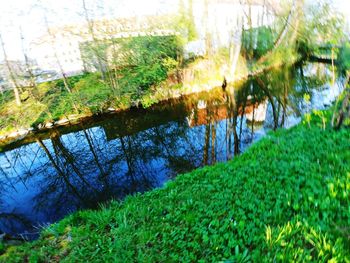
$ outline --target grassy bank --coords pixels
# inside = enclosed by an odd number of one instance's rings
[[[45,229],[39,240],[16,247],[5,248],[2,244],[0,262],[7,262],[28,260],[32,262],[64,261],[125,262],[137,261],[148,262],[174,262],[231,260],[235,262],[253,261],[257,262],[286,261],[327,261],[338,262],[349,261],[350,249],[349,230],[350,220],[350,130],[344,129],[337,132],[330,129],[322,130],[323,122],[313,115],[311,123],[301,124],[289,130],[280,130],[271,134],[254,145],[243,154],[229,162],[201,169],[179,176],[163,188],[129,198],[120,203],[114,202],[98,211],[84,211],[75,213],[62,221]]]

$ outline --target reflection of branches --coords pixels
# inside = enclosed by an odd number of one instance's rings
[[[84,134],[89,146],[89,148],[92,154],[93,154],[94,160],[96,164],[100,171],[102,178],[105,178],[107,175],[104,170],[100,163],[100,162],[96,153],[94,149],[93,141],[88,132],[84,129],[83,130]]]
[[[0,167],[0,175],[4,175],[0,177],[1,178],[5,177],[6,181],[7,182],[1,181],[0,182],[0,186],[3,188],[6,184],[6,186],[9,185],[10,185],[11,188],[15,191],[16,191],[16,189],[11,179],[9,178],[7,173],[3,170],[1,166]]]
[[[243,137],[242,136],[243,126],[243,119],[246,109],[246,108],[248,101],[248,94],[247,89],[242,89],[240,93],[239,94],[241,98],[241,101],[243,101],[242,110],[241,109],[240,123],[239,134],[239,138]]]
[[[124,154],[128,169],[126,174],[128,179],[131,179],[131,185],[128,187],[133,187],[126,190],[133,192],[136,192],[139,187],[140,187],[140,183],[137,179],[137,175],[139,175],[143,178],[142,183],[142,187],[148,189],[153,188],[152,184],[150,180],[152,176],[151,177],[151,172],[147,170],[145,165],[141,166],[143,167],[137,167],[141,164],[141,160],[135,158],[137,155],[134,150],[133,143],[137,141],[131,139],[128,135],[123,138],[121,136],[120,140],[122,148],[122,150]],[[145,159],[142,163],[146,164],[147,162]],[[144,152],[146,151],[140,151],[142,152],[140,153]],[[140,150],[140,148],[136,149]],[[144,157],[146,157],[145,154]]]
[[[227,104],[228,118],[228,124],[229,122],[227,134],[228,133],[230,137],[230,135],[231,131],[233,134],[234,142],[234,155],[239,154],[240,151],[239,146],[240,141],[237,132],[237,127],[238,109],[239,105],[237,104],[236,99],[234,93],[227,91],[225,91],[226,99],[227,101],[226,106]]]
[[[0,226],[3,226],[6,230],[7,228],[7,232],[14,233],[16,233],[18,228],[25,227],[27,228],[33,226],[33,222],[32,222],[23,215],[14,213],[0,213]],[[6,232],[1,230],[0,228],[0,232]]]
[[[258,77],[256,79],[259,86],[263,91],[268,98],[269,101],[272,108],[273,113],[274,125],[274,130],[277,129],[278,125],[278,120],[276,108],[273,97],[272,96],[270,92],[267,87],[266,87],[264,82]]]
[[[191,159],[192,156],[195,156],[191,153],[187,155],[185,154],[187,153],[181,154],[179,152],[181,140],[187,138],[187,133],[182,131],[181,126],[183,125],[179,125],[176,129],[172,129],[168,134],[169,127],[157,127],[153,128],[154,136],[153,134],[154,140],[154,144],[156,145],[160,144],[162,147],[161,151],[163,155],[161,157],[167,160],[168,166],[174,174],[185,172],[192,169],[196,166]],[[189,142],[186,142],[189,146],[193,143]],[[164,128],[166,134],[162,134]],[[193,149],[195,147],[189,147],[189,149]]]
[[[11,158],[15,160],[14,161],[10,161],[8,155],[7,157],[7,153],[6,153],[3,155],[6,159],[7,163],[12,164],[14,167],[16,164],[16,159],[17,159],[19,155],[15,155],[15,158]],[[21,177],[17,171],[15,170],[17,169],[13,169],[13,170],[19,178]]]
[[[205,139],[204,148],[203,163],[204,165],[208,164],[209,147],[210,131],[210,125],[208,124],[206,125],[205,126]]]
[[[69,187],[76,197],[78,197],[84,204],[84,200],[82,197],[75,187],[72,185],[67,177],[67,175],[63,172],[55,161],[51,154],[43,142],[39,139],[37,139],[37,142],[42,149],[44,150],[52,164],[55,169],[61,177],[65,182],[68,187]]]
[[[53,147],[54,147],[56,153],[56,157],[62,156],[66,162],[67,163],[70,165],[75,173],[87,186],[92,187],[86,179],[85,179],[83,174],[81,173],[79,167],[74,163],[76,162],[74,157],[70,152],[63,144],[59,135],[60,134],[55,134],[51,139]]]

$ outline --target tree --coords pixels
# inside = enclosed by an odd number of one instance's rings
[[[8,56],[6,51],[4,42],[3,40],[1,32],[0,35],[0,44],[3,54],[4,61],[6,68],[8,72],[10,83],[14,92],[16,103],[19,107],[21,104],[21,100],[19,90],[20,87],[17,81],[17,78],[15,74],[11,64],[9,60],[8,61]]]
[[[346,87],[342,94],[341,94],[337,100],[335,108],[332,119],[332,126],[336,129],[338,130],[344,124],[345,124],[349,125],[350,121],[350,86],[349,88],[350,82],[350,71],[349,73],[348,71],[345,85]]]
[[[32,96],[35,97],[33,94],[33,89],[37,87],[36,84],[35,73],[34,75],[33,67],[30,60],[26,49],[24,44],[25,42],[24,33],[23,35],[22,27],[19,28],[21,41],[22,47],[22,51],[24,59],[26,77],[30,78],[29,79],[29,91]]]
[[[89,11],[87,7],[86,0],[82,0],[82,6],[84,14],[85,19],[87,24],[88,32],[90,36],[92,41],[89,45],[89,47],[91,50],[95,59],[97,60],[98,71],[101,72],[103,80],[106,80],[106,65],[107,64],[102,61],[102,56],[100,48],[100,44],[98,39],[96,35],[95,28],[94,20],[90,18],[89,13]]]
[[[53,54],[60,71],[60,73],[62,77],[64,85],[68,93],[71,93],[71,88],[66,74],[63,68],[57,53],[55,42],[56,37],[54,33],[51,31],[48,20],[46,14],[44,14],[44,21],[47,33],[49,36],[49,40],[52,46],[53,50]]]

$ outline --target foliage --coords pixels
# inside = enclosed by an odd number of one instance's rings
[[[9,247],[0,258],[2,262],[37,261],[58,261],[69,262],[81,260],[108,262],[128,262],[132,261],[159,262],[218,261],[293,262],[298,261],[341,262],[350,260],[349,226],[350,156],[349,148],[350,136],[349,130],[343,129],[337,132],[329,128],[324,130],[317,127],[322,124],[317,116],[312,115],[310,126],[301,124],[289,130],[278,130],[255,144],[242,155],[227,163],[221,163],[211,167],[207,167],[179,176],[163,188],[128,198],[122,202],[114,202],[98,211],[83,211],[75,213],[45,230],[38,241],[17,247]]]
[[[291,65],[295,63],[299,60],[300,60],[300,56],[294,49],[289,47],[287,48],[281,46],[273,50],[268,56],[264,56],[263,59],[258,61],[257,63],[253,64],[252,68],[253,72],[268,68],[269,67],[273,67],[277,68],[282,66],[283,65]]]
[[[179,3],[179,14],[174,24],[176,25],[175,31],[181,32],[181,35],[183,35],[187,41],[191,41],[195,40],[198,36],[197,35],[196,28],[194,20],[193,11],[193,0],[189,0],[188,3],[188,8],[185,7],[185,5],[184,0],[180,0]]]
[[[346,71],[350,71],[350,43],[346,42],[348,43],[343,44],[339,51],[337,62],[338,67],[341,71],[346,72]]]
[[[242,46],[242,50],[243,54],[249,53],[251,51],[248,49],[252,48],[253,56],[256,59],[258,59],[264,55],[273,48],[274,43],[273,42],[274,37],[271,28],[264,26],[260,27],[249,30],[247,30],[243,32],[242,41],[243,39]],[[254,39],[256,36],[256,42],[254,46]]]
[[[74,86],[73,94],[72,94],[75,101],[83,110],[87,107],[94,113],[103,112],[107,108],[110,101],[110,97],[112,96],[112,90],[103,82],[98,74],[89,74],[84,78],[80,79]]]
[[[83,74],[81,75],[80,75],[69,77],[68,81],[70,86],[74,87],[76,83],[77,83],[81,80],[85,78],[89,74]],[[59,80],[52,81],[52,83],[51,84],[57,88],[61,88],[62,91],[66,91],[65,88],[63,79],[57,79]]]
[[[332,119],[332,124],[335,129],[339,129],[342,125],[345,126],[350,126],[350,83],[348,83],[343,91],[337,99],[336,103],[334,107],[334,111]]]
[[[153,97],[157,87],[180,67],[178,58],[182,53],[182,44],[177,36],[145,36],[126,39],[113,40],[113,44],[118,45],[118,52],[123,55],[116,56],[111,62],[114,66],[108,74],[97,72],[75,76],[67,78],[73,93],[67,93],[62,79],[39,84],[33,92],[36,98],[22,98],[23,102],[21,107],[17,107],[14,103],[14,98],[12,92],[6,92],[0,96],[0,133],[35,126],[41,123],[57,120],[73,114],[88,115],[104,112],[111,106],[122,109],[141,103],[145,108],[159,101]],[[82,50],[84,58],[95,55],[92,59],[90,67],[96,66],[96,54],[87,43]],[[100,41],[98,47],[99,55],[105,54],[112,43]],[[117,76],[117,87],[111,87],[109,80],[103,79],[109,74]],[[22,118],[25,113],[28,118]]]
[[[88,71],[97,72],[102,70],[105,71],[107,67],[106,63],[107,61],[106,55],[108,46],[111,44],[105,41],[99,41],[95,40],[95,41],[81,43],[80,46],[80,50],[82,59],[84,63],[84,69]]]
[[[308,3],[304,15],[300,18],[302,22],[301,28],[298,33],[297,46],[298,50],[302,55],[307,56],[319,51],[319,45],[322,48],[326,46],[332,46],[340,44],[344,37],[343,28],[344,30],[344,18],[332,8],[332,4],[327,0],[322,0]]]
[[[123,93],[131,93],[134,99],[140,98],[141,94],[149,89],[153,85],[158,84],[166,79],[169,73],[179,66],[177,60],[178,56],[182,53],[178,38],[173,36],[161,37],[151,37],[136,37],[121,41],[120,42],[119,52],[125,55],[113,62],[116,64],[127,65],[117,69],[117,73],[120,77],[118,81]]]

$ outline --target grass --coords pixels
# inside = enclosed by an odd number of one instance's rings
[[[113,107],[117,109],[125,109],[131,107],[136,101],[150,95],[146,92],[135,99],[130,98],[133,93],[124,93],[122,96],[101,81],[99,74],[93,73],[70,78],[69,80],[72,84],[72,92],[68,93],[62,85],[61,80],[39,84],[35,91],[34,97],[29,95],[27,91],[21,94],[22,100],[23,101],[21,106],[16,105],[12,91],[7,91],[0,95],[0,135],[5,135],[10,132],[31,127],[35,128],[40,124],[56,121],[65,118],[70,115],[82,116],[89,116],[103,112],[106,112],[109,107]]]
[[[60,80],[39,84],[35,90],[33,90],[33,95],[30,95],[27,90],[21,94],[22,100],[23,101],[21,106],[17,106],[11,91],[4,92],[0,97],[0,135],[23,128],[36,127],[39,123],[52,122],[73,114],[78,114],[82,115],[91,114],[94,112],[94,108],[92,107],[82,98],[86,92],[91,91],[91,85],[86,85],[83,90],[80,87],[81,83],[93,79],[91,78],[98,79],[93,75],[84,75],[70,78],[70,82],[75,85],[71,94],[65,91]],[[95,87],[95,93],[105,94],[101,91],[100,87]],[[89,94],[96,102],[99,98],[94,94]],[[104,96],[104,99],[108,100],[108,96]]]
[[[78,211],[44,230],[39,240],[16,247],[0,246],[3,253],[0,257],[0,262],[19,262],[23,261],[38,262],[60,261],[65,262],[85,261],[94,262],[187,262],[191,261],[268,262],[293,262],[297,261],[332,262],[350,262],[350,196],[350,129],[333,130],[329,128],[323,129],[323,124],[318,115],[313,115],[308,121],[289,130],[279,130],[269,135],[248,149],[245,153],[231,161],[204,168],[179,176],[162,188],[140,195],[132,196],[121,202],[113,202],[97,211]]]

